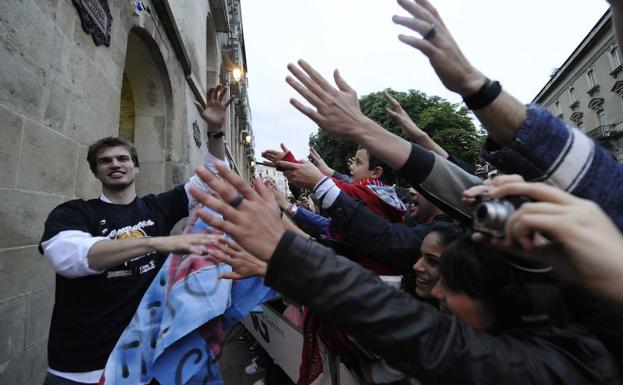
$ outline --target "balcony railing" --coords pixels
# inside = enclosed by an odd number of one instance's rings
[[[595,140],[599,140],[608,139],[614,136],[617,132],[613,123],[608,125],[603,125],[596,128],[587,132],[588,136]]]

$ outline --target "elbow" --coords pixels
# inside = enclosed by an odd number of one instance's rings
[[[66,278],[73,279],[83,277],[89,275],[84,272],[77,264],[70,261],[70,258],[56,259],[44,254],[45,255],[56,274]]]

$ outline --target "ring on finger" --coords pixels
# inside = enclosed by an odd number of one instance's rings
[[[423,39],[428,40],[430,40],[434,38],[437,34],[437,27],[433,24],[431,23],[429,31],[423,36]]]
[[[236,208],[241,204],[244,199],[243,195],[239,193],[237,193],[237,194],[233,199],[228,202],[229,205],[235,208]]]

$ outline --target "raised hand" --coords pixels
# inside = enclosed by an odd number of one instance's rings
[[[337,88],[334,87],[326,80],[312,67],[306,61],[298,60],[298,66],[288,63],[288,68],[294,77],[288,76],[285,81],[291,86],[312,105],[315,109],[306,106],[296,99],[290,99],[292,105],[315,122],[323,129],[334,135],[347,138],[353,138],[357,136],[357,131],[370,121],[361,111],[356,93],[342,78],[338,70],[334,71],[334,77]]]
[[[253,276],[265,276],[267,264],[256,258],[238,245],[235,241],[224,238],[212,246],[215,246],[207,251],[208,255],[215,258],[219,261],[227,264],[232,267],[232,272],[227,272],[219,274],[219,278],[224,279],[241,279]]]
[[[275,200],[281,209],[285,209],[289,204],[289,203],[283,194],[277,187],[273,178],[269,177],[266,177],[263,182],[266,187],[267,187],[269,191],[271,191],[275,199]]]
[[[318,168],[323,174],[327,176],[331,176],[334,174],[334,170],[327,165],[326,163],[314,148],[310,148],[310,155]]]
[[[281,150],[282,151],[271,149],[270,149],[263,151],[261,155],[266,159],[270,161],[274,164],[279,161],[283,159],[290,150],[282,143],[280,144]]]
[[[450,155],[440,146],[425,132],[417,126],[398,102],[386,91],[384,91],[384,96],[391,108],[386,108],[387,113],[395,119],[396,119],[399,124],[404,135],[413,140],[413,141],[447,159]]]
[[[418,141],[427,136],[427,134],[418,127],[413,121],[402,107],[399,102],[392,97],[387,91],[384,91],[383,94],[390,107],[391,108],[386,108],[386,112],[393,118],[398,122],[404,135],[409,138],[413,139],[414,141]]]
[[[431,64],[445,87],[465,97],[475,94],[485,83],[485,76],[474,68],[462,53],[437,11],[428,0],[398,0],[398,4],[412,16],[394,16],[393,21],[410,29],[420,34],[423,38],[403,34],[399,34],[399,40],[417,49],[429,58]]]
[[[219,84],[217,87],[210,88],[207,93],[207,100],[205,108],[196,100],[194,103],[201,117],[208,125],[208,131],[219,131],[222,127],[225,121],[227,108],[235,99],[234,95],[225,102],[223,102],[229,88]]]
[[[308,189],[313,189],[320,180],[325,177],[319,169],[310,162],[298,163],[293,163],[284,161],[280,161],[276,163],[278,167],[283,170],[284,176],[288,179],[288,183]]]
[[[263,261],[269,260],[285,230],[281,220],[279,208],[272,194],[258,178],[255,182],[255,191],[242,178],[231,171],[222,163],[217,163],[216,168],[222,181],[206,169],[200,166],[195,173],[215,192],[223,199],[217,198],[193,186],[190,189],[191,194],[201,203],[222,215],[224,219],[218,218],[202,211],[198,213],[201,219],[215,228],[230,235],[246,250]],[[243,199],[236,206],[232,206],[238,199],[238,193]]]

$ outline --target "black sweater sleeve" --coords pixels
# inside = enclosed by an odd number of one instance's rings
[[[362,201],[357,201],[342,192],[328,210],[332,220],[331,228],[345,236],[345,240],[361,253],[387,265],[392,266],[405,273],[410,272],[420,253],[420,248],[422,241],[426,234],[426,229],[422,226],[410,226],[400,223],[392,223],[386,219],[375,214]]]

